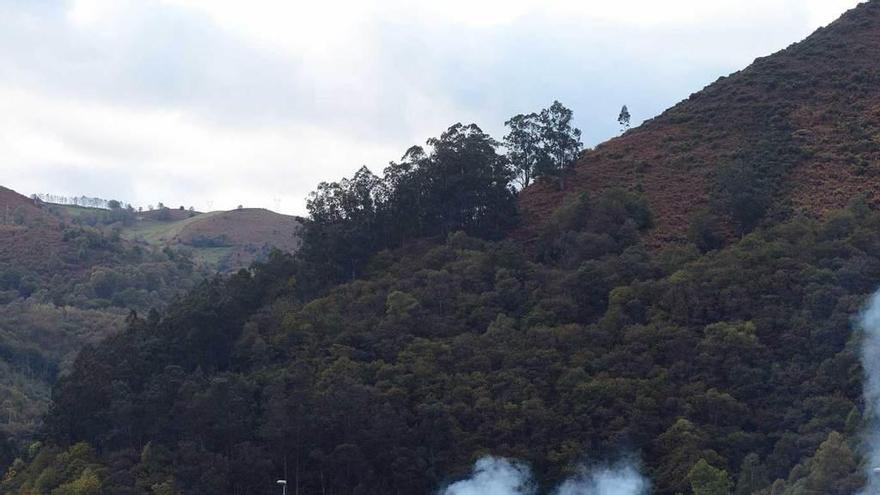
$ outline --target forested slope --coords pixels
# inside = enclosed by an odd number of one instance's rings
[[[299,493],[428,493],[463,475],[477,456],[489,454],[527,460],[547,491],[586,461],[638,457],[657,494],[691,491],[697,467],[744,493],[821,493],[850,493],[861,484],[858,435],[861,428],[860,370],[851,319],[880,278],[880,215],[863,200],[821,222],[801,216],[760,228],[724,249],[702,253],[694,244],[649,251],[640,241],[655,219],[642,196],[619,190],[573,198],[556,211],[529,250],[499,234],[513,226],[492,211],[505,211],[516,197],[500,188],[506,178],[491,140],[474,126],[455,126],[383,180],[362,169],[353,179],[322,185],[309,203],[312,214],[298,257],[280,254],[230,278],[204,283],[164,314],[129,319],[127,330],[83,351],[55,390],[42,445],[35,445],[10,467],[1,489],[8,493],[76,493],[81,487],[113,493],[262,493],[284,476]],[[457,185],[458,196],[437,193],[450,182]]]
[[[825,224],[802,218],[750,235],[729,248],[700,257],[694,248],[668,250],[652,256],[616,226],[627,217],[625,202],[602,198],[587,206],[593,218],[607,219],[586,227],[560,222],[554,238],[573,236],[581,240],[543,260],[528,259],[510,242],[491,243],[456,233],[440,244],[418,244],[376,257],[366,279],[334,288],[327,296],[302,304],[295,295],[295,262],[281,256],[227,281],[208,283],[180,302],[162,320],[133,320],[127,331],[81,354],[73,373],[61,382],[48,423],[49,441],[62,447],[84,441],[101,455],[90,454],[105,491],[144,494],[162,483],[184,492],[260,493],[285,472],[302,493],[428,493],[455,475],[465,474],[475,456],[488,453],[528,460],[548,488],[586,456],[594,459],[639,454],[658,494],[688,490],[688,472],[701,458],[726,472],[744,494],[766,488],[776,479],[789,479],[788,486],[811,485],[821,493],[848,493],[859,484],[856,432],[859,428],[860,367],[850,319],[880,277],[880,215],[859,208],[839,213]],[[41,480],[65,481],[59,449],[40,450],[29,466],[18,465],[2,487],[7,491],[34,489]],[[828,438],[851,457],[829,459],[843,479],[822,478],[830,467],[811,460]],[[842,447],[832,431],[847,435]]]
[[[79,349],[124,328],[124,319],[132,309],[145,313],[152,308],[161,309],[175,296],[194,286],[203,276],[188,258],[167,251],[131,246],[110,232],[72,223],[51,211],[48,207],[0,186],[0,437],[10,436],[16,443],[32,439],[48,407],[51,387],[60,373],[69,368]]]

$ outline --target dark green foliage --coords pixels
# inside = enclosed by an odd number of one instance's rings
[[[504,145],[507,150],[507,157],[514,171],[516,180],[522,188],[528,187],[535,178],[537,172],[542,168],[542,164],[549,158],[544,151],[541,140],[541,129],[537,113],[516,115],[504,123],[510,129],[508,134],[504,137]]]
[[[750,453],[744,458],[739,470],[739,474],[734,492],[735,495],[750,495],[755,493],[768,486],[770,481],[767,476],[767,470],[761,461],[760,457],[754,453]]]
[[[581,131],[572,126],[573,112],[557,101],[539,113],[521,114],[514,116],[504,124],[511,130],[504,138],[504,144],[507,150],[507,157],[521,186],[526,188],[533,179],[543,176],[555,177],[561,180],[564,174],[574,165],[582,150]]]
[[[7,468],[11,465],[17,453],[17,450],[11,439],[4,432],[0,431],[0,473],[5,472]]]
[[[694,495],[730,495],[731,484],[727,472],[721,469],[714,468],[703,458],[689,471],[688,478]]]
[[[762,173],[758,166],[752,163],[735,162],[720,168],[717,177],[718,198],[725,210],[737,224],[741,232],[747,232],[753,229],[764,216],[770,206],[774,189],[772,183],[766,175]]]
[[[59,373],[68,368],[79,349],[123,328],[125,315],[134,310],[145,313],[151,308],[162,308],[177,295],[193,287],[203,275],[187,257],[170,251],[146,250],[128,245],[112,234],[87,227],[67,225],[61,237],[61,257],[38,264],[20,263],[16,258],[0,263],[0,431],[10,434],[19,442],[32,437],[48,407],[50,389]]]
[[[580,130],[572,126],[573,112],[557,101],[555,101],[550,107],[541,111],[539,115],[539,120],[541,128],[541,134],[544,150],[549,159],[538,163],[538,167],[535,171],[536,176],[546,175],[551,176],[560,176],[574,165],[582,149],[582,144],[580,140],[581,134]]]
[[[576,268],[584,261],[612,253],[617,254],[638,243],[640,232],[649,228],[652,224],[652,215],[645,200],[637,194],[615,189],[606,192],[593,199],[586,192],[572,198],[555,212],[542,236],[539,246],[539,257],[542,261],[561,265],[568,268]]]
[[[496,153],[497,143],[475,125],[455,124],[437,138],[429,139],[430,153],[416,146],[407,151],[400,163],[392,163],[380,179],[363,166],[352,178],[335,183],[322,183],[306,203],[312,220],[306,224],[299,256],[307,270],[300,278],[304,281],[304,287],[350,280],[358,277],[371,256],[383,249],[396,247],[408,239],[446,235],[459,230],[480,238],[498,239],[517,221],[516,198],[510,183],[512,176],[503,157]]]
[[[861,479],[858,471],[859,467],[852,451],[846,443],[845,439],[838,432],[831,432],[828,437],[819,447],[810,463],[809,474],[806,479],[806,488],[811,493],[821,493],[831,495],[848,495],[857,491],[861,486]]]
[[[299,493],[429,493],[449,477],[466,473],[474,457],[486,452],[528,460],[545,488],[557,483],[583,455],[601,459],[627,449],[638,452],[658,494],[670,494],[695,488],[711,493],[769,490],[770,479],[792,479],[775,487],[827,486],[828,480],[845,476],[848,487],[858,485],[859,475],[843,438],[828,433],[847,429],[860,396],[859,372],[849,320],[880,277],[880,214],[860,209],[842,213],[825,223],[801,218],[752,233],[731,246],[702,255],[650,256],[629,233],[651,223],[639,196],[617,191],[601,196],[575,198],[554,220],[554,236],[593,236],[595,248],[530,257],[513,241],[490,242],[456,232],[441,242],[421,242],[375,256],[363,279],[336,287],[320,299],[303,300],[293,278],[300,270],[290,257],[276,255],[269,263],[199,288],[160,317],[131,318],[128,331],[84,352],[54,392],[55,406],[47,421],[47,439],[62,446],[85,440],[101,453],[103,487],[136,494],[150,485],[183,492],[265,493],[283,473]],[[32,478],[23,474],[7,481],[2,490],[15,492]]]
[[[718,217],[709,211],[699,211],[691,220],[688,230],[688,240],[692,243],[702,252],[706,252],[723,247],[725,242],[725,238],[721,221]]]
[[[775,197],[786,187],[786,179],[794,166],[806,153],[792,136],[794,129],[779,109],[757,104],[753,109],[751,118],[757,120],[749,125],[745,138],[750,144],[738,151],[731,160],[721,164],[715,171],[715,183],[711,193],[715,213],[727,215],[734,221],[740,233],[750,232],[767,215]]]

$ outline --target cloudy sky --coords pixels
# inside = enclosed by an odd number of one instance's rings
[[[225,210],[240,204],[302,214],[307,193],[321,180],[336,180],[365,164],[377,172],[413,144],[420,144],[455,122],[475,122],[500,139],[505,119],[515,114],[537,110],[558,99],[572,109],[589,147],[616,134],[619,106],[627,103],[635,123],[653,116],[718,78],[800,39],[857,4],[858,0],[450,0],[422,2],[414,0],[66,0],[0,0],[0,184],[28,195],[35,192],[115,198],[141,206],[159,203]]]

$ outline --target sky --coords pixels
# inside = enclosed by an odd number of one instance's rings
[[[856,5],[858,0],[430,0],[284,0],[0,0],[0,184],[26,195],[37,193],[117,199],[135,205],[193,206],[199,210],[263,207],[291,214],[306,214],[305,199],[319,182],[338,180],[364,165],[378,173],[413,144],[421,144],[456,122],[475,123],[498,139],[505,135],[504,121],[513,115],[540,110],[558,99],[572,110],[586,146],[593,146],[618,134],[617,114],[626,103],[636,126],[717,79],[803,38]]]

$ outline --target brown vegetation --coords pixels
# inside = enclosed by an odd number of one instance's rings
[[[655,246],[684,240],[691,217],[709,204],[717,168],[733,160],[756,156],[784,147],[792,147],[794,159],[779,171],[782,177],[770,213],[802,212],[811,216],[821,216],[831,210],[842,207],[864,193],[872,203],[878,200],[875,192],[880,186],[880,39],[880,2],[868,2],[847,13],[840,19],[801,42],[771,56],[757,59],[750,67],[715,82],[641,126],[584,153],[563,191],[547,180],[525,189],[520,199],[526,225],[520,236],[532,238],[566,196],[616,187],[642,191],[655,214],[656,226],[647,236],[648,243]]]

